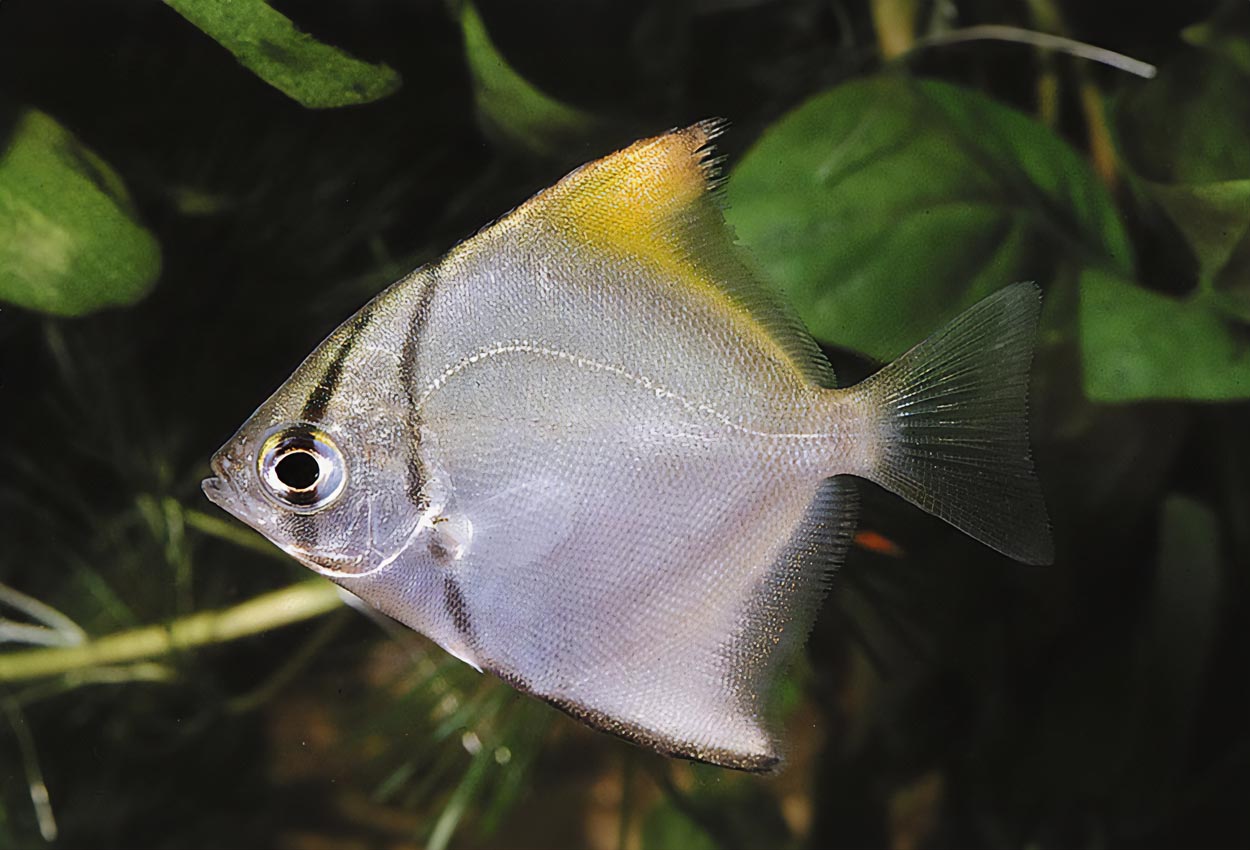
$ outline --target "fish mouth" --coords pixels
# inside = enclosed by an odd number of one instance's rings
[[[230,485],[228,473],[231,465],[230,461],[219,453],[210,460],[210,469],[214,474],[201,482],[201,489],[210,502],[232,514],[231,503],[233,499],[233,489]]]
[[[224,482],[218,477],[215,476],[204,479],[201,483],[202,490],[207,498],[213,503],[219,506],[223,507],[222,502],[225,496],[224,489]]]
[[[218,475],[203,479],[201,483],[201,489],[208,500],[231,516],[255,528],[260,529],[256,521],[249,515],[237,489],[228,478]]]

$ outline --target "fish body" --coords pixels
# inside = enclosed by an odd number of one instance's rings
[[[1034,563],[1051,557],[1045,512],[1028,457],[1024,399],[1039,296],[1030,285],[1007,287],[861,385],[836,390],[833,371],[799,321],[757,281],[735,245],[717,204],[708,145],[718,126],[707,122],[641,142],[581,168],[432,263],[395,283],[334,332],[215,456],[207,496],[305,564],[462,659],[603,729],[664,753],[747,770],[767,770],[778,764],[778,745],[766,721],[770,685],[803,640],[854,529],[854,475],[877,481],[1007,554]]]

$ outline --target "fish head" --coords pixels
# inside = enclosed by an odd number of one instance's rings
[[[384,340],[372,338],[391,324],[377,320],[384,304],[368,306],[324,341],[282,387],[269,398],[211,458],[212,475],[201,486],[209,499],[314,571],[339,579],[363,576],[386,567],[419,534],[423,512],[411,483],[414,479],[409,404],[395,358],[384,355]]]

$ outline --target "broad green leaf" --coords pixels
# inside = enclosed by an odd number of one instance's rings
[[[28,109],[19,115],[6,148],[0,155],[0,300],[57,315],[76,316],[106,307],[133,303],[145,295],[156,281],[161,267],[160,247],[150,233],[137,221],[122,181],[110,167],[49,115]]]
[[[266,82],[307,108],[329,108],[368,103],[388,96],[400,87],[402,81],[398,73],[384,64],[375,65],[363,62],[334,47],[323,44],[297,29],[292,21],[261,0],[163,0],[173,9],[232,53],[238,61]]]
[[[1200,294],[1183,301],[1152,292],[1102,270],[1090,269],[1084,274],[1080,284],[1080,318],[1084,380],[1087,395],[1096,401],[1119,402],[1146,399],[1228,400],[1250,397],[1250,334],[1226,321]]]
[[[1250,72],[1222,53],[1194,49],[1163,68],[1158,77],[1120,99],[1115,110],[1115,136],[1124,161],[1135,177],[1134,185],[1170,218],[1188,243],[1196,259],[1203,287],[1218,294],[1218,305],[1233,317],[1250,323],[1250,96]],[[1238,43],[1250,53],[1250,42],[1224,34],[1221,43],[1227,51]]]
[[[1188,32],[1189,40],[1221,49],[1188,51],[1164,67],[1156,79],[1140,85],[1118,100],[1112,117],[1116,143],[1135,189],[1168,217],[1189,245],[1197,264],[1201,288],[1183,301],[1105,279],[1090,279],[1082,289],[1082,334],[1086,389],[1093,399],[1171,398],[1218,400],[1250,397],[1250,334],[1243,324],[1250,322],[1250,142],[1250,74],[1234,59],[1242,39],[1234,33],[1199,28]]]
[[[1017,280],[1047,281],[1056,275],[1089,266],[1104,266],[1132,276],[1129,242],[1110,199],[1083,160],[1041,124],[980,94],[948,84],[881,76],[845,84],[811,99],[770,127],[735,169],[728,188],[730,221],[818,338],[884,359],[892,358],[979,298]]]
[[[1250,324],[1250,178],[1192,185],[1171,185],[1140,181],[1185,237],[1197,258],[1204,286],[1212,291],[1214,304],[1233,317]],[[1245,143],[1250,147],[1250,135]]]
[[[1210,300],[1226,314],[1239,320],[1245,325],[1250,325],[1250,225],[1242,231],[1242,236],[1231,251],[1228,259],[1211,285]],[[1250,185],[1242,183],[1243,200],[1250,204]],[[1238,223],[1246,223],[1247,217],[1238,219]]]
[[[1149,183],[1151,194],[1168,213],[1194,249],[1202,265],[1210,272],[1218,271],[1228,263],[1250,229],[1250,178],[1245,179],[1185,185],[1177,184]]]
[[[555,99],[536,88],[522,77],[508,64],[492,41],[483,21],[472,2],[463,2],[460,11],[460,20],[478,115],[486,130],[506,143],[538,156],[563,157],[574,142],[595,133],[600,123],[596,116]]]

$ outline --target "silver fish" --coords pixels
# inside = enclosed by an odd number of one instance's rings
[[[803,641],[854,528],[854,475],[877,482],[1008,556],[1035,564],[1053,557],[1045,509],[1029,458],[1025,398],[1040,297],[1030,284],[1012,285],[989,297],[865,382],[836,390],[832,368],[797,319],[757,280],[735,245],[717,203],[709,144],[720,125],[706,122],[643,141],[580,168],[456,248],[389,287],[330,335],[214,457],[206,495],[308,567],[471,663],[599,728],[663,753],[753,771],[770,770],[780,761],[767,710],[770,685]]]

